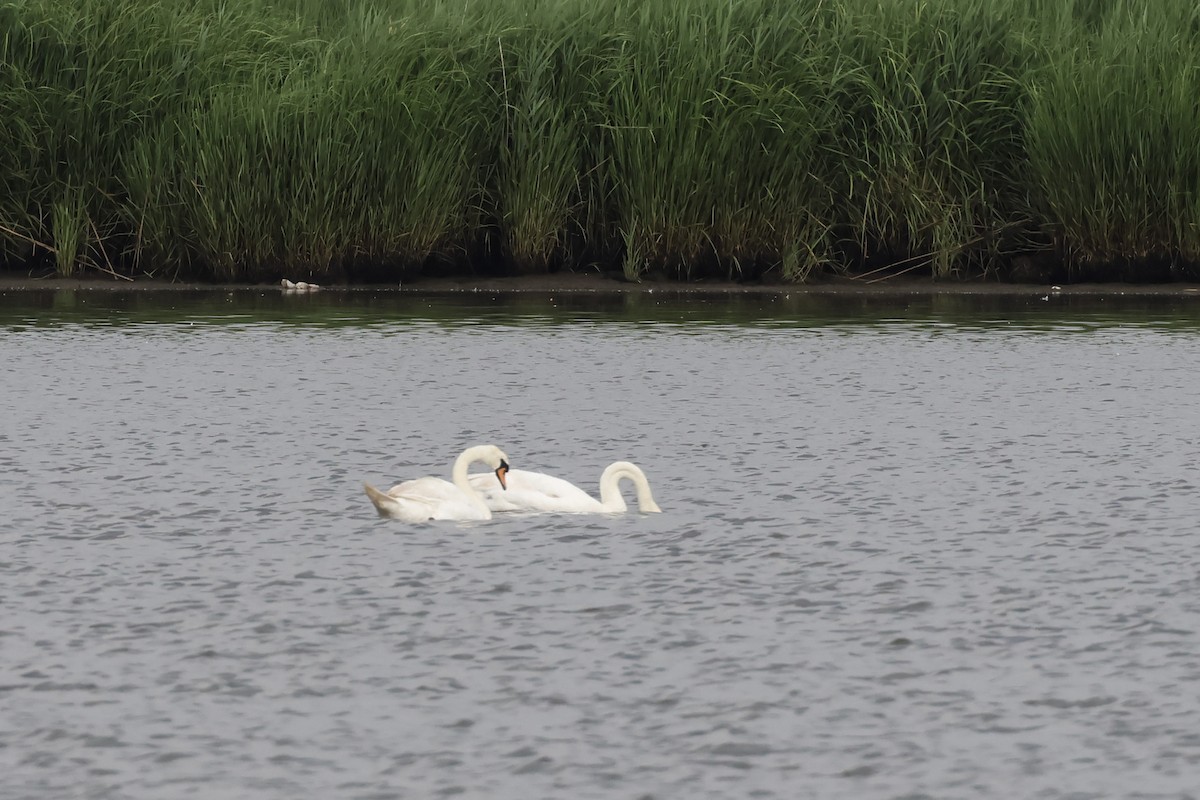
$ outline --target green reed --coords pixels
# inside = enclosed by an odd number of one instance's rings
[[[1113,0],[1091,34],[1077,28],[1066,29],[1046,70],[1035,85],[1027,119],[1029,184],[1037,203],[1035,209],[1073,269],[1080,274],[1114,274],[1130,278],[1163,265],[1178,274],[1193,274],[1200,258],[1200,108],[1195,97],[1200,80],[1200,11],[1191,3],[1167,0],[1148,9],[1144,4]]]
[[[838,48],[856,68],[838,89],[836,104],[843,118],[836,140],[835,180],[839,181],[842,239],[853,244],[853,252],[864,260],[929,265],[935,276],[944,277],[973,265],[985,266],[1023,215],[1021,191],[1012,173],[1022,156],[1020,115],[1024,98],[1023,74],[1039,57],[1025,43],[1023,24],[1011,5],[978,0],[938,3],[896,1],[861,5],[843,22]]]
[[[484,0],[253,0],[235,5],[214,0],[0,0],[0,244],[0,264],[219,279],[368,277],[381,280],[452,269],[516,272],[612,266],[634,280],[645,276],[803,279],[828,270],[883,276],[913,270],[940,278],[1005,271],[1014,258],[1062,259],[1075,276],[1184,274],[1199,262],[1200,110],[1193,97],[1200,57],[1200,20],[1184,0],[1147,4],[1124,0]]]
[[[606,180],[611,190],[614,227],[622,240],[625,276],[635,278],[652,268],[686,276],[693,270],[708,268],[734,276],[761,265],[785,265],[797,278],[822,257],[826,214],[830,206],[829,188],[812,169],[822,160],[817,144],[830,110],[820,69],[821,8],[817,5],[749,1],[744,3],[710,2],[619,6],[609,28],[616,31],[599,81],[607,116],[600,145]]]

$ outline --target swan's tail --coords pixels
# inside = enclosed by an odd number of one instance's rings
[[[392,517],[399,509],[399,504],[394,498],[379,490],[369,484],[364,482],[363,484],[365,492],[372,502],[380,516],[385,517]]]

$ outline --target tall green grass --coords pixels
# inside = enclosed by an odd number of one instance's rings
[[[618,270],[633,281],[650,276],[801,280],[830,271],[876,279],[910,271],[940,278],[1007,273],[1012,263],[1031,260],[1073,277],[1189,275],[1200,263],[1200,108],[1194,98],[1200,64],[1200,17],[1182,0],[718,0],[246,0],[0,0],[0,265],[223,280],[397,278],[423,271],[541,272],[563,268]]]
[[[843,120],[835,138],[838,157],[833,179],[838,182],[843,240],[853,245],[849,252],[863,261],[928,266],[937,278],[988,266],[1007,246],[1013,229],[1025,217],[1021,188],[1013,168],[1022,158],[1021,116],[1026,88],[1022,80],[1040,55],[1026,44],[1026,29],[1012,4],[966,0],[950,3],[899,0],[860,5],[848,14],[838,35],[839,48],[856,68],[838,90],[836,102]]]
[[[1196,98],[1200,79],[1200,10],[1193,3],[1165,0],[1152,6],[1121,0],[1111,0],[1099,16],[1093,14],[1089,27],[1065,26],[1044,73],[1033,87],[1027,122],[1028,181],[1035,203],[1033,211],[1053,235],[1066,262],[1077,273],[1136,277],[1140,274],[1164,275],[1164,268],[1178,275],[1196,276],[1200,258],[1200,108]]]
[[[707,1],[673,5],[648,4],[621,6],[608,27],[618,32],[599,80],[607,115],[600,144],[606,181],[611,188],[613,224],[623,246],[623,272],[631,279],[656,268],[686,277],[698,269],[734,277],[778,265],[797,278],[826,259],[828,215],[832,207],[831,187],[822,174],[827,158],[820,141],[835,115],[829,97],[826,12],[819,3],[782,3],[752,0],[736,4]]]

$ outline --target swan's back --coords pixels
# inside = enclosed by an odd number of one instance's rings
[[[490,520],[490,513],[479,507],[460,489],[452,483],[436,477],[423,477],[398,484],[383,492],[364,482],[364,489],[380,515],[410,522],[422,522],[430,520]]]
[[[474,474],[469,477],[470,484],[483,496],[485,502],[492,511],[540,511],[570,513],[595,513],[605,511],[601,503],[586,492],[568,481],[543,473],[521,470],[509,470],[506,475],[507,489],[501,488],[491,474]]]

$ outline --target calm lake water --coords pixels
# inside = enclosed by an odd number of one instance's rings
[[[0,795],[6,798],[503,798],[1196,798],[1200,766],[1200,298],[1132,303],[940,298],[897,300],[736,297],[723,299],[430,297],[365,293],[288,296],[266,293],[18,293],[0,296],[0,501]],[[492,442],[507,450],[514,467],[552,472],[592,490],[609,461],[629,458],[645,468],[663,515],[501,516],[484,523],[410,525],[377,518],[360,485],[441,474],[464,446]]]

